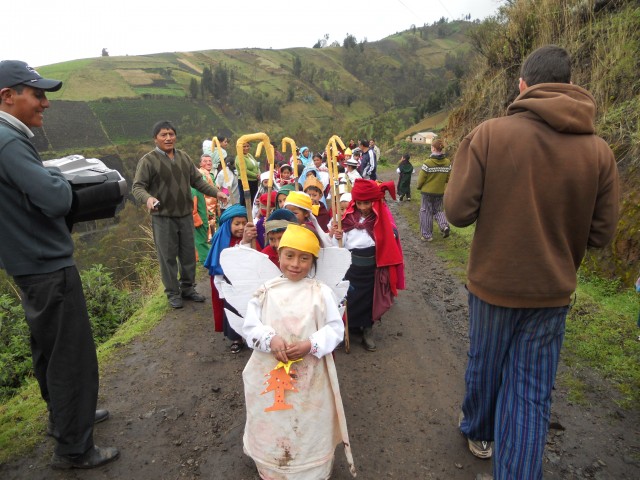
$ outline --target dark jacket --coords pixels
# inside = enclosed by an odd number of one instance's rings
[[[618,174],[614,155],[605,141],[594,134],[595,102],[590,93],[574,84],[537,84],[523,91],[508,109],[507,116],[485,121],[464,138],[457,152],[444,200],[447,219],[456,226],[463,227],[476,222],[468,266],[468,289],[484,301],[494,305],[517,308],[567,306],[576,285],[576,272],[588,247],[604,247],[611,241],[617,225],[619,196]]]
[[[64,218],[71,208],[72,200],[72,192],[69,184],[58,169],[44,167],[38,153],[29,139],[33,135],[29,129],[6,113],[0,117],[0,203],[2,210],[0,217],[0,266],[11,276],[49,273],[74,264],[73,256],[73,242]]]

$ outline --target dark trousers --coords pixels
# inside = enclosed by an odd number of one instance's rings
[[[181,217],[173,217],[153,215],[152,220],[153,236],[160,267],[162,281],[165,288],[165,293],[169,298],[189,295],[194,292],[196,272],[196,259],[194,243],[194,228],[192,215]],[[181,277],[178,279],[178,272]]]
[[[55,451],[59,455],[81,454],[93,446],[93,430],[99,382],[97,357],[85,300],[79,275],[75,265],[45,274],[15,276],[14,280],[22,292],[22,303],[31,335],[31,345],[35,375],[40,387],[42,397],[46,402],[59,434]]]

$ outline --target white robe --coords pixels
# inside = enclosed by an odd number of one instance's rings
[[[313,480],[329,478],[332,470],[335,447],[343,442],[351,473],[355,475],[347,428],[332,351],[343,338],[344,328],[333,293],[326,285],[309,278],[294,282],[281,278],[276,278],[265,283],[250,301],[243,324],[242,333],[248,344],[254,351],[243,372],[247,418],[243,441],[245,453],[254,460],[262,478],[272,480]],[[288,342],[311,339],[312,352],[291,366],[297,391],[285,391],[286,404],[294,405],[292,409],[266,412],[265,409],[274,404],[274,392],[264,393],[269,372],[276,367],[278,361],[270,351],[270,341],[276,333]]]

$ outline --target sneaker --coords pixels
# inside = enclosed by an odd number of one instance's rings
[[[433,237],[429,238],[422,236],[421,239],[421,241],[426,242],[431,242],[433,241]]]
[[[492,457],[493,451],[493,442],[481,440],[473,440],[467,437],[468,447],[472,454],[478,458],[483,459],[488,459]],[[463,412],[460,412],[458,420],[458,427],[460,427],[464,418]]]
[[[442,231],[442,235],[444,239],[445,238],[449,237],[450,233],[450,229],[451,228],[447,227]]]

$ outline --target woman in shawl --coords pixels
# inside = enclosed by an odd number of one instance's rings
[[[411,177],[414,172],[414,168],[410,162],[410,155],[406,152],[401,158],[396,172],[399,174],[397,189],[398,200],[401,201],[405,200],[410,201],[411,199]]]
[[[352,199],[342,219],[342,230],[333,224],[334,244],[342,238],[344,247],[351,251],[352,263],[345,278],[350,281],[351,287],[347,295],[347,310],[350,328],[361,328],[363,332],[363,343],[367,351],[376,351],[376,346],[373,336],[372,327],[392,305],[393,298],[405,286],[404,279],[403,254],[394,220],[384,200],[385,191],[389,191],[392,197],[396,196],[393,182],[386,182],[380,185],[371,180],[357,179],[351,191]]]
[[[215,332],[223,331],[225,337],[231,340],[231,353],[239,353],[242,348],[242,338],[236,331],[231,328],[224,312],[224,300],[220,295],[221,289],[217,286],[224,281],[224,273],[220,264],[220,255],[223,249],[234,246],[240,243],[243,236],[244,228],[247,223],[247,213],[244,206],[238,204],[227,207],[219,218],[219,226],[212,240],[211,248],[203,266],[209,270],[210,278]]]
[[[310,165],[313,165],[313,155],[309,148],[305,146],[304,146],[300,148],[299,153],[298,159],[300,160],[305,168]]]

